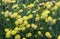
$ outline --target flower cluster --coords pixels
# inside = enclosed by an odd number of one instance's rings
[[[1,13],[5,18],[8,23],[8,26],[7,27],[6,26],[4,30],[5,30],[5,36],[6,38],[11,38],[12,37],[12,39],[14,38],[14,39],[30,39],[31,37],[32,39],[37,38],[37,39],[40,39],[41,36],[43,38],[45,37],[47,39],[48,38],[48,39],[53,39],[55,33],[54,33],[52,27],[57,24],[58,17],[57,14],[59,14],[59,12],[57,13],[57,11],[60,8],[60,1],[58,1],[56,2],[56,1],[46,1],[46,2],[42,2],[41,4],[39,0],[35,0],[33,3],[29,3],[29,4],[18,3],[20,2],[19,0],[2,0],[2,2],[4,4],[7,6],[5,8],[7,9],[5,11],[3,11]],[[57,39],[60,39],[60,35],[57,37]],[[11,27],[13,27],[12,29]],[[10,26],[8,27],[8,26]],[[19,1],[19,2],[18,1]],[[12,22],[11,21],[12,21]],[[56,37],[56,36],[55,37]]]

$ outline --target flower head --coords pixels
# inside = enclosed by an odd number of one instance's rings
[[[26,34],[26,38],[27,36],[28,38],[32,36],[32,32],[31,34],[30,32]]]
[[[15,39],[21,39],[21,37],[18,33],[15,37]]]
[[[56,38],[59,39],[60,39],[60,35]]]
[[[51,38],[52,38],[52,36],[50,32],[47,32],[45,33],[46,37]]]

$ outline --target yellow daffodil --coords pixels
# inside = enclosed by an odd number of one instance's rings
[[[14,12],[11,16],[11,18],[16,18],[18,15],[18,13]]]
[[[6,31],[6,38],[10,38],[11,35],[9,30],[7,33]]]
[[[4,16],[7,17],[8,17],[9,11],[5,11]]]
[[[44,10],[46,11],[42,12],[41,17],[41,19],[44,19],[48,17],[48,14],[51,12],[48,10]]]
[[[23,24],[26,25],[28,24],[28,21],[24,21]]]
[[[52,36],[50,32],[47,32],[45,33],[46,37],[51,38],[52,38]]]
[[[33,24],[31,24],[31,26],[33,29],[37,29],[37,25]]]
[[[15,18],[17,19],[21,18],[21,15],[19,15]]]
[[[36,16],[35,21],[39,21],[40,19],[40,17],[37,13]]]
[[[30,32],[26,34],[27,39],[28,38],[32,36],[32,32],[31,34]]]
[[[52,22],[52,17],[50,16],[44,20],[47,22]]]
[[[36,16],[35,21],[39,21],[40,19],[39,18],[41,17],[37,17]]]
[[[42,13],[41,18],[42,19],[44,19],[48,17],[49,16],[45,13]]]
[[[58,5],[57,7],[56,5],[52,7],[52,10],[57,10],[58,9]]]
[[[27,38],[23,38],[21,39],[25,39]]]
[[[15,37],[15,39],[21,39],[21,35],[17,34]]]
[[[26,27],[21,27],[20,30],[25,31],[26,29]]]
[[[5,32],[8,32],[9,30],[9,28],[5,28]]]
[[[47,8],[51,8],[51,3],[49,1],[45,3],[45,5]]]
[[[21,18],[20,18],[16,20],[15,23],[16,25],[21,24],[23,23],[23,19]]]
[[[26,28],[30,28],[30,24],[28,24],[27,23]]]
[[[28,17],[29,19],[33,17],[32,13],[31,15],[30,13]]]
[[[6,17],[10,17],[12,13],[8,11],[5,11],[4,16]]]
[[[20,29],[17,27],[15,27],[14,30],[17,31]]]
[[[23,20],[28,20],[28,16],[23,16]]]
[[[41,36],[42,34],[41,30],[40,32],[39,30],[37,34]]]
[[[59,39],[60,39],[60,35],[56,38]]]
[[[45,10],[44,13],[49,14],[51,12],[49,10]]]
[[[13,30],[11,30],[11,35],[13,35],[17,34],[17,31]]]
[[[17,21],[15,21],[15,25],[18,25],[20,23]]]
[[[53,19],[52,22],[52,24],[55,24],[57,20],[58,19]]]
[[[60,6],[60,1],[59,1],[54,5],[59,6]]]

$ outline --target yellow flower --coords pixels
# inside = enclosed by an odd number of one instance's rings
[[[54,5],[59,6],[60,6],[60,1],[59,1]]]
[[[44,19],[48,17],[48,14],[51,12],[48,10],[44,10],[46,11],[43,11],[41,15],[41,19]]]
[[[15,18],[18,19],[22,17],[19,15]]]
[[[40,19],[40,17],[36,17],[35,20],[35,21],[39,21]]]
[[[59,39],[60,39],[60,35],[56,38]]]
[[[19,29],[20,28],[16,27],[13,29],[17,32]]]
[[[22,24],[23,23],[23,19],[21,18],[18,19],[19,24]]]
[[[37,29],[37,25],[33,24],[31,24],[31,26],[33,29]]]
[[[56,6],[52,7],[52,10],[57,10],[58,8],[58,6],[54,5]]]
[[[46,37],[51,38],[52,38],[52,36],[50,32],[46,32],[45,35]]]
[[[15,21],[15,25],[17,26],[19,24],[18,21]]]
[[[6,38],[10,38],[11,35],[9,30],[7,33],[6,31]]]
[[[29,19],[33,17],[32,13],[31,15],[30,13],[28,17]]]
[[[40,32],[39,30],[37,34],[41,36],[42,34],[41,30]]]
[[[52,22],[52,24],[55,24],[57,20],[58,19],[53,19]]]
[[[32,36],[32,32],[31,34],[30,32],[26,34],[26,38],[27,36],[28,38]]]
[[[45,10],[44,13],[49,14],[51,12],[49,10]]]
[[[21,37],[18,33],[15,37],[15,39],[21,39]]]
[[[27,6],[31,8],[34,7],[34,4],[30,3],[32,4],[29,5]]]
[[[26,27],[21,27],[20,30],[25,31],[26,29]]]
[[[45,3],[45,5],[47,8],[51,8],[51,3],[49,1]]]
[[[28,16],[23,16],[23,20],[28,20]]]
[[[11,31],[11,35],[13,35],[17,34],[17,31],[13,30]]]
[[[23,38],[21,39],[25,39],[27,38]]]
[[[11,16],[11,18],[16,18],[18,15],[18,13],[14,12]]]
[[[52,17],[50,16],[44,20],[47,22],[52,22]]]
[[[27,23],[26,28],[30,28],[30,24],[28,24]]]
[[[44,19],[48,17],[49,16],[45,13],[42,13],[41,18],[42,19]]]
[[[16,4],[12,6],[12,9],[18,8],[18,4]]]
[[[41,17],[37,17],[36,16],[35,21],[39,21],[40,19],[39,18]]]
[[[21,18],[20,18],[16,20],[15,23],[16,25],[21,24],[23,23],[23,19]]]
[[[26,9],[28,7],[24,4],[21,5]]]
[[[28,24],[28,21],[24,21],[23,24],[26,25]]]
[[[4,16],[7,17],[8,17],[9,11],[5,11]]]
[[[5,32],[8,32],[9,30],[9,28],[5,28]]]

